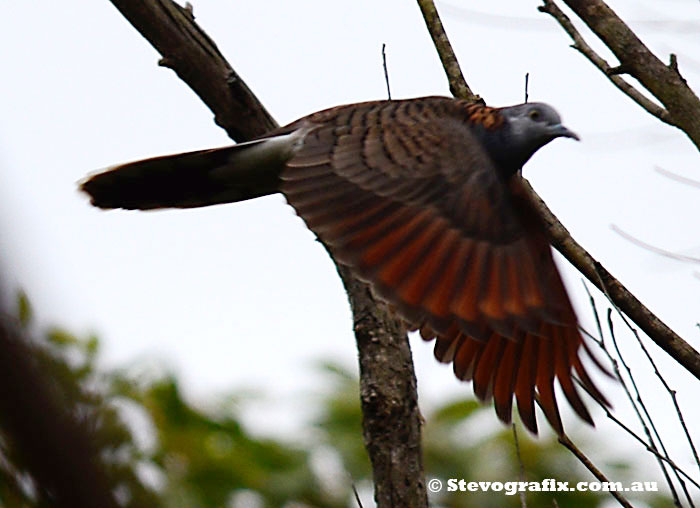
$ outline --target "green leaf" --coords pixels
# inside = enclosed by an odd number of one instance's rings
[[[24,328],[28,327],[31,323],[33,319],[33,310],[29,300],[25,292],[20,290],[17,295],[17,312],[20,325]]]
[[[47,337],[49,342],[59,346],[67,346],[78,345],[80,342],[78,338],[74,335],[64,330],[57,328],[53,328],[48,332]]]
[[[452,424],[460,422],[467,418],[476,411],[480,410],[483,406],[474,400],[459,400],[445,405],[435,411],[430,419],[438,423]]]

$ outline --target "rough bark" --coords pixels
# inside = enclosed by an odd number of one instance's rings
[[[111,2],[122,14],[153,46],[163,56],[158,65],[170,68],[196,93],[215,115],[215,122],[224,129],[231,138],[237,141],[245,141],[259,136],[276,127],[277,123],[226,60],[212,40],[195,22],[191,8],[184,8],[171,1],[165,0],[139,1],[115,1]]]
[[[412,507],[427,506],[426,490],[424,480],[421,447],[421,417],[418,406],[416,384],[411,353],[404,325],[393,317],[384,304],[375,300],[367,285],[352,277],[347,268],[338,267],[351,304],[354,322],[354,330],[359,352],[360,376],[360,395],[362,407],[364,440],[371,460],[375,487],[375,499],[379,507]]]

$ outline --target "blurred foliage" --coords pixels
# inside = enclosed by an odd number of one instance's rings
[[[77,415],[91,414],[97,426],[96,433],[109,478],[122,505],[133,507],[195,508],[316,507],[338,508],[356,506],[352,486],[359,485],[367,507],[371,505],[371,469],[363,446],[357,377],[334,364],[325,364],[321,367],[327,382],[320,397],[305,398],[316,410],[311,435],[293,442],[277,437],[261,438],[241,423],[240,413],[246,398],[235,395],[212,408],[203,409],[185,399],[176,377],[172,374],[146,375],[133,368],[111,371],[98,367],[99,342],[96,337],[80,338],[63,330],[52,329],[33,345],[36,355],[54,379],[65,404]],[[427,415],[424,431],[425,478],[446,481],[451,478],[482,481],[519,481],[537,481],[550,478],[574,482],[593,479],[553,437],[534,440],[518,426],[519,446],[522,464],[518,460],[511,429],[501,426],[485,432],[482,415],[488,409],[473,401],[458,401],[439,407]],[[0,508],[39,507],[33,495],[31,476],[12,452],[11,437],[0,434]],[[432,507],[521,507],[520,497],[491,492],[443,492],[431,495]],[[527,507],[598,507],[611,501],[606,494],[527,492]],[[27,329],[31,327],[32,311],[26,296],[19,297],[18,320]],[[673,506],[665,496],[648,494],[643,499],[649,507],[662,508]],[[629,466],[622,464],[615,469],[624,477]]]

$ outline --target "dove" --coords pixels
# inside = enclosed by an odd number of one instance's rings
[[[472,382],[475,394],[481,401],[493,400],[498,418],[511,423],[514,400],[523,425],[537,435],[536,399],[553,430],[562,435],[563,427],[554,387],[556,380],[573,410],[590,425],[594,422],[575,385],[575,376],[588,393],[604,405],[610,405],[591,379],[581,360],[585,352],[604,373],[581,335],[575,313],[552,257],[543,222],[528,196],[519,171],[537,150],[558,137],[580,139],[564,126],[555,108],[539,102],[498,108],[474,102],[443,97],[424,97],[415,99],[374,101],[340,106],[313,113],[254,140],[231,146],[158,157],[114,166],[85,180],[80,186],[95,207],[128,209],[191,208],[241,201],[280,192],[305,223],[328,248],[335,261],[349,267],[355,276],[368,283],[423,340],[435,340],[434,354],[439,361],[451,364],[458,379]]]

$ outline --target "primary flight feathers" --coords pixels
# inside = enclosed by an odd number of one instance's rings
[[[281,191],[310,229],[328,246],[337,261],[350,267],[358,277],[370,283],[425,340],[436,339],[435,354],[441,362],[451,362],[458,378],[472,381],[476,395],[483,400],[493,398],[499,419],[510,423],[514,397],[523,423],[536,434],[535,401],[536,393],[547,420],[559,434],[563,431],[553,384],[556,378],[569,402],[581,419],[594,423],[576,388],[572,373],[593,396],[607,405],[581,363],[580,352],[587,349],[577,326],[576,317],[554,262],[541,220],[528,198],[517,170],[540,148],[556,137],[579,138],[563,126],[554,108],[534,102],[500,109],[439,96],[397,101],[377,101],[336,107],[309,115],[256,140],[223,148],[159,157],[116,166],[85,181],[81,187],[97,207],[138,209],[198,207],[245,200]]]

